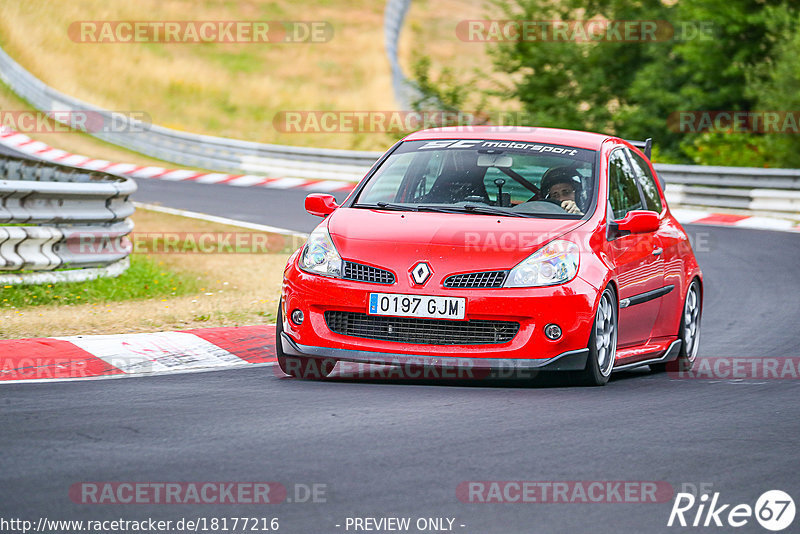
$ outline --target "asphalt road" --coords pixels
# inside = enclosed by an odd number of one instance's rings
[[[616,374],[604,388],[568,388],[557,383],[534,386],[519,382],[388,382],[371,380],[303,381],[278,377],[274,367],[147,378],[61,383],[0,386],[0,518],[129,520],[231,517],[278,517],[282,533],[354,532],[344,528],[349,517],[452,517],[454,532],[623,533],[699,531],[666,526],[673,501],[658,503],[481,504],[460,502],[455,489],[464,481],[665,481],[679,492],[683,483],[712,484],[722,503],[753,505],[765,490],[782,489],[800,501],[800,407],[799,379],[755,381],[676,379],[643,371]],[[788,233],[690,226],[707,283],[700,358],[797,356],[800,276],[800,236]],[[71,484],[88,481],[278,481],[288,488],[292,500],[295,484],[325,484],[325,501],[266,505],[85,505],[72,502],[67,494]],[[301,213],[303,193],[225,186],[140,181],[138,200],[306,231],[313,227],[315,219]],[[752,519],[736,532],[766,532]],[[798,532],[799,517],[788,531]]]
[[[239,187],[220,184],[206,184],[191,182],[176,182],[142,179],[136,179],[138,190],[134,197],[137,202],[157,203],[176,208],[204,213],[304,232],[310,232],[322,220],[304,211],[304,200],[310,192],[298,189],[289,189],[285,190],[256,187]],[[345,193],[334,193],[340,203],[348,195]]]

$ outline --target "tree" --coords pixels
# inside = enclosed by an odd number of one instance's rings
[[[516,21],[519,26],[525,21],[658,21],[659,28],[671,26],[676,32],[668,39],[646,40],[604,40],[522,39],[489,44],[496,71],[510,74],[513,81],[502,95],[522,106],[533,125],[606,132],[629,138],[654,137],[660,154],[669,159],[686,161],[697,155],[696,144],[726,138],[718,133],[687,132],[670,128],[669,117],[678,111],[751,110],[758,106],[771,106],[775,109],[798,109],[798,62],[800,58],[800,39],[789,30],[797,25],[800,6],[789,0],[683,0],[677,2],[658,0],[492,0],[492,19]],[[757,154],[765,139],[746,136],[736,142],[754,146]],[[425,77],[429,89],[439,82]],[[787,140],[777,140],[777,145],[787,145]]]
[[[766,11],[770,37],[774,39],[772,55],[760,64],[748,75],[747,94],[757,102],[757,109],[765,112],[776,111],[785,114],[786,120],[781,125],[778,132],[767,132],[763,137],[763,151],[767,162],[775,166],[786,167],[800,167],[800,133],[796,128],[800,114],[800,34],[794,30],[800,25],[800,12],[791,9],[787,6],[780,6]]]

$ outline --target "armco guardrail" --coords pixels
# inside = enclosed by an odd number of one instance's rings
[[[99,138],[153,157],[203,169],[261,174],[274,176],[357,181],[362,177],[379,157],[379,153],[272,145],[187,133],[153,125],[148,130],[94,134]],[[800,170],[694,166],[657,164],[655,168],[668,185],[667,193],[672,205],[678,206],[723,208],[800,215]],[[0,78],[18,94],[40,110],[78,110],[95,112],[110,120],[113,114],[58,92],[34,77],[0,49]],[[400,29],[410,0],[389,0],[385,14],[386,45],[392,64],[393,73],[402,76],[396,55]],[[406,88],[405,78],[395,77],[396,82]]]
[[[411,0],[387,0],[384,15],[384,34],[386,54],[391,68],[392,82],[395,99],[400,108],[406,110],[411,109],[411,101],[419,96],[416,86],[409,81],[405,75],[399,62],[398,53],[399,40],[404,21],[411,4]]]
[[[727,167],[657,164],[655,168],[660,177],[667,183],[666,191],[670,205],[679,206],[704,207],[775,213],[786,215],[800,215],[800,169],[768,169],[744,167]]]
[[[130,245],[125,238],[134,228],[128,217],[135,211],[130,196],[137,188],[133,180],[95,171],[90,171],[54,164],[0,155],[0,284],[35,283],[82,280],[121,273],[127,267]]]

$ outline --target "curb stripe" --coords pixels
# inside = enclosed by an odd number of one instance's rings
[[[122,371],[70,342],[52,338],[35,338],[18,340],[0,340],[0,352],[3,356],[0,360],[0,381],[40,380],[45,379],[59,380],[124,374]]]
[[[694,221],[693,222],[700,224],[713,224],[732,225],[748,218],[747,216],[732,214],[713,214]]]
[[[84,156],[70,153],[50,146],[43,142],[38,141],[0,125],[0,143],[7,146],[43,160],[68,164],[76,167],[113,173],[140,179],[158,179],[178,181],[195,181],[201,183],[227,183],[231,185],[242,187],[256,186],[261,187],[273,187],[282,189],[293,188],[300,188],[310,191],[319,191],[342,192],[351,191],[357,183],[344,180],[325,180],[284,177],[273,177],[237,174],[208,173],[195,170],[179,169],[167,169],[156,166],[144,166],[128,163],[117,163],[94,159]]]
[[[158,332],[147,334],[134,334],[90,336],[76,336],[59,338],[74,344],[127,374],[150,374],[156,372],[181,371],[217,367],[228,367],[247,364],[246,362],[227,351],[192,334],[180,332]]]
[[[772,218],[757,216],[748,216],[726,213],[721,213],[717,214],[701,211],[697,211],[686,209],[677,208],[670,210],[674,217],[682,224],[696,224],[764,230],[797,232],[800,231],[800,225],[786,219]]]
[[[276,361],[274,340],[275,332],[274,326],[258,325],[259,326],[240,327],[233,330],[224,327],[187,330],[181,331],[200,337],[213,344],[224,349],[249,363],[263,363]]]
[[[0,383],[17,383],[21,381],[40,382],[183,373],[245,367],[255,365],[273,365],[276,361],[274,342],[275,325],[257,325],[244,327],[223,327],[170,332],[110,335],[73,336],[54,338],[38,338],[14,340],[0,340]]]

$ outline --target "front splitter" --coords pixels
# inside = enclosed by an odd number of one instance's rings
[[[441,366],[476,369],[533,369],[541,371],[579,371],[585,368],[589,350],[583,349],[568,351],[548,359],[474,358],[464,357],[448,357],[408,354],[401,354],[310,346],[298,344],[282,331],[281,342],[283,351],[286,355],[306,357],[327,358],[343,361],[384,365],[398,365]]]

